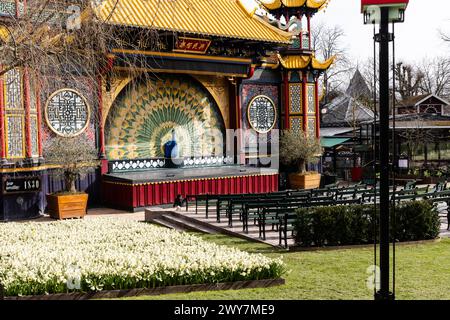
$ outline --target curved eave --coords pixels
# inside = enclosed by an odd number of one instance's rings
[[[278,58],[283,68],[290,70],[294,70],[305,69],[310,66],[312,69],[324,71],[327,70],[331,66],[335,59],[335,56],[323,62],[319,61],[315,57],[311,56],[304,56],[296,55],[284,56],[278,55]]]
[[[266,9],[270,10],[274,10],[279,9],[282,5],[282,4],[281,0],[259,0],[259,1]]]
[[[289,8],[294,8],[306,6],[307,8],[314,9],[319,9],[319,10],[326,5],[329,0],[259,0],[259,1],[266,9],[271,10],[275,10],[280,8],[283,6]]]
[[[306,1],[306,5],[308,8],[315,9],[319,9],[323,7],[328,1],[329,0],[319,0],[321,1],[313,0],[308,0]]]
[[[335,60],[335,56],[334,56],[329,59],[323,62],[320,61],[313,57],[312,60],[312,68],[315,69],[324,71],[331,67]]]

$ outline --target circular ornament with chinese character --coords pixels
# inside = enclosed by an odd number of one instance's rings
[[[48,100],[45,107],[45,119],[50,129],[58,135],[65,137],[74,137],[84,132],[89,124],[90,116],[90,109],[86,99],[77,91],[70,89],[62,89],[53,93]]]
[[[276,107],[273,101],[269,97],[262,95],[260,95],[253,98],[250,102],[248,106],[247,112],[248,120],[252,129],[259,133],[266,133],[271,131],[275,125],[277,116]]]

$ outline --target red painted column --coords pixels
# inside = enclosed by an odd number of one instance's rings
[[[15,0],[16,12],[15,11],[16,15],[16,19],[19,18],[20,13],[19,10],[19,0]]]
[[[3,163],[5,161],[6,157],[5,133],[5,110],[4,89],[4,76],[3,76],[1,77],[0,78],[0,140],[1,146],[0,157]],[[1,67],[0,65],[0,69],[3,69],[2,65]]]
[[[307,120],[308,116],[307,115],[308,112],[307,107],[307,80],[306,71],[303,71],[302,74],[302,100],[303,120],[303,131],[306,132],[307,132]]]
[[[290,119],[289,115],[290,111],[290,105],[289,107],[290,102],[289,89],[289,71],[285,70],[283,76],[284,74],[284,111],[285,115],[284,124],[284,129],[290,129]]]
[[[30,102],[31,104],[30,95],[30,80],[29,71],[28,67],[24,67],[23,82],[23,86],[24,92],[23,92],[25,112],[25,130],[26,152],[26,158],[32,158],[32,146],[31,131]]]
[[[35,87],[36,91],[31,94],[35,94],[36,98],[36,103],[37,119],[38,131],[37,129],[38,135],[38,147],[39,157],[43,157],[42,140],[42,124],[41,103],[41,98],[39,93],[41,92],[40,87],[40,80],[38,75]]]

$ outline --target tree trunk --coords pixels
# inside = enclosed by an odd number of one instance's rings
[[[77,191],[75,183],[76,175],[75,175],[72,173],[65,173],[65,186],[66,192],[72,193],[76,193]]]
[[[299,166],[299,173],[305,173],[306,171],[306,162],[303,160],[299,160],[298,164]]]

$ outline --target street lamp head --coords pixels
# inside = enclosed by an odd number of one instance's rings
[[[410,0],[361,0],[361,11],[364,15],[364,24],[376,24],[380,22],[381,16],[381,8],[389,8],[389,22],[399,23],[404,22],[404,13]]]

